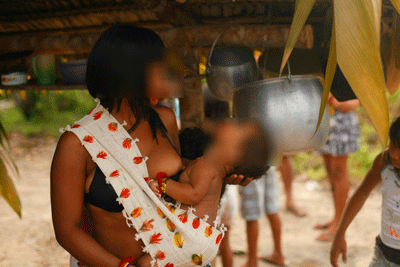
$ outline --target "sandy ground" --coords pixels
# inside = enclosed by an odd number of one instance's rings
[[[21,178],[15,182],[22,202],[22,220],[17,216],[2,198],[0,198],[0,266],[50,266],[55,267],[68,265],[69,254],[59,246],[54,237],[54,232],[52,227],[49,191],[49,171],[53,152],[57,141],[51,138],[35,138],[27,139],[13,133],[10,138],[13,149],[13,155],[21,174]],[[282,205],[279,212],[283,227],[283,250],[290,266],[308,267],[329,266],[329,257],[330,243],[322,243],[315,240],[319,232],[312,227],[315,223],[328,220],[333,215],[332,200],[327,182],[323,181],[318,183],[307,179],[303,174],[295,178],[293,187],[297,203],[308,211],[308,216],[299,219],[286,211]],[[364,207],[350,226],[347,233],[348,249],[348,263],[340,266],[363,267],[367,266],[371,258],[374,244],[374,238],[379,233],[380,219],[380,208],[381,200],[380,189],[376,189],[367,201]],[[232,227],[231,236],[231,245],[233,250],[246,252],[247,248],[244,220],[237,213],[236,224]],[[258,249],[260,254],[272,251],[272,239],[269,224],[266,218],[261,218],[260,223],[260,235]],[[246,254],[235,255],[235,265],[239,266],[246,262]],[[280,183],[280,202],[284,204],[284,198],[282,183]],[[258,267],[274,266],[260,261]],[[222,267],[218,257],[216,267]]]

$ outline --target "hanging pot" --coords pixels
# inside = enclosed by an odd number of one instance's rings
[[[273,153],[272,159],[269,165],[279,165],[282,155],[297,152],[318,149],[323,147],[327,139],[329,127],[329,115],[328,106],[326,106],[320,126],[317,132],[315,133],[318,120],[323,88],[319,77],[310,75],[290,75],[286,77],[267,79],[252,83],[236,90],[233,99],[233,106],[234,116],[238,118],[246,118],[255,119],[262,125],[272,138],[277,148]]]
[[[211,93],[220,100],[225,101],[231,101],[233,97],[233,93],[236,88],[241,87],[247,84],[258,80],[259,76],[259,73],[255,59],[253,50],[251,48],[243,46],[231,46],[223,47],[213,50],[219,38],[227,28],[217,37],[211,48],[207,63],[207,69],[206,80]]]

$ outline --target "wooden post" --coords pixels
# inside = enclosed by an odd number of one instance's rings
[[[202,93],[201,82],[201,78],[202,77],[198,76],[191,77],[185,78],[183,92],[183,98],[180,99],[180,109],[181,129],[192,127],[197,126],[195,127],[200,127],[203,121],[204,117],[203,97]]]

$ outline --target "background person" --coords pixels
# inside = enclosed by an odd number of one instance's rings
[[[340,102],[332,95],[330,94],[328,101],[331,110],[330,125],[328,139],[324,147],[319,151],[322,155],[330,184],[331,184],[334,207],[334,215],[333,219],[327,222],[315,225],[314,228],[324,230],[324,232],[317,237],[317,241],[331,241],[337,228],[347,201],[350,185],[347,164],[348,155],[359,150],[359,137],[360,131],[358,118],[354,111],[360,104],[358,99]]]
[[[248,258],[245,267],[258,267],[258,259],[279,266],[285,266],[285,259],[283,255],[281,244],[282,234],[281,228],[282,228],[280,219],[278,214],[279,208],[279,194],[278,181],[275,167],[271,166],[265,175],[260,179],[256,181],[252,181],[248,186],[239,188],[240,202],[240,208],[242,217],[246,220],[246,226],[248,250]],[[266,215],[270,224],[273,240],[274,248],[272,253],[258,257],[258,246],[259,228],[258,221],[264,214]]]
[[[370,170],[367,173],[363,181],[352,196],[349,201],[344,212],[334,238],[331,248],[330,259],[332,266],[337,267],[340,254],[342,254],[343,261],[347,262],[347,246],[345,238],[345,233],[348,227],[361,209],[372,190],[382,183],[382,197],[381,222],[381,229],[379,234],[376,239],[374,254],[369,266],[372,267],[400,267],[400,240],[399,236],[400,230],[400,182],[399,178],[400,162],[400,118],[398,118],[391,124],[389,136],[390,140],[389,148],[377,155]]]

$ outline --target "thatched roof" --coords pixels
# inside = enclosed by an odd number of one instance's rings
[[[228,22],[233,25],[228,36],[237,35],[229,40],[253,46],[268,45],[278,40],[269,40],[264,36],[274,29],[271,25],[287,25],[288,30],[294,14],[295,0],[163,0],[45,0],[41,1],[33,0],[0,0],[0,43],[0,52],[20,51],[24,49],[45,50],[86,50],[97,38],[97,34],[110,26],[120,22],[131,23],[156,30],[164,40],[168,46],[210,47],[211,43]],[[326,11],[333,4],[328,0],[317,0],[307,21],[307,25],[320,25],[324,23]],[[73,35],[78,35],[78,40],[83,35],[90,40],[74,41],[88,43],[80,46],[76,44],[72,47],[64,47],[67,38],[70,42],[70,36],[58,41],[60,47],[50,47],[39,42],[46,36]],[[383,16],[390,20],[394,11],[389,0],[384,0]],[[33,44],[20,45],[24,42],[28,43],[37,42]],[[310,46],[309,39],[307,44],[301,46]],[[54,43],[54,39],[46,42]],[[225,40],[221,39],[222,45]]]
[[[218,1],[194,0],[73,0],[45,0],[41,1],[31,0],[2,0],[0,12],[0,35],[57,31],[69,31],[102,29],[119,22],[126,22],[156,29],[163,29],[177,27],[193,26],[216,25],[228,22],[242,24],[290,23],[294,10],[294,1],[265,0],[241,1],[222,0]],[[309,21],[314,23],[323,21],[326,10],[330,5],[329,1],[317,1],[311,14]]]

